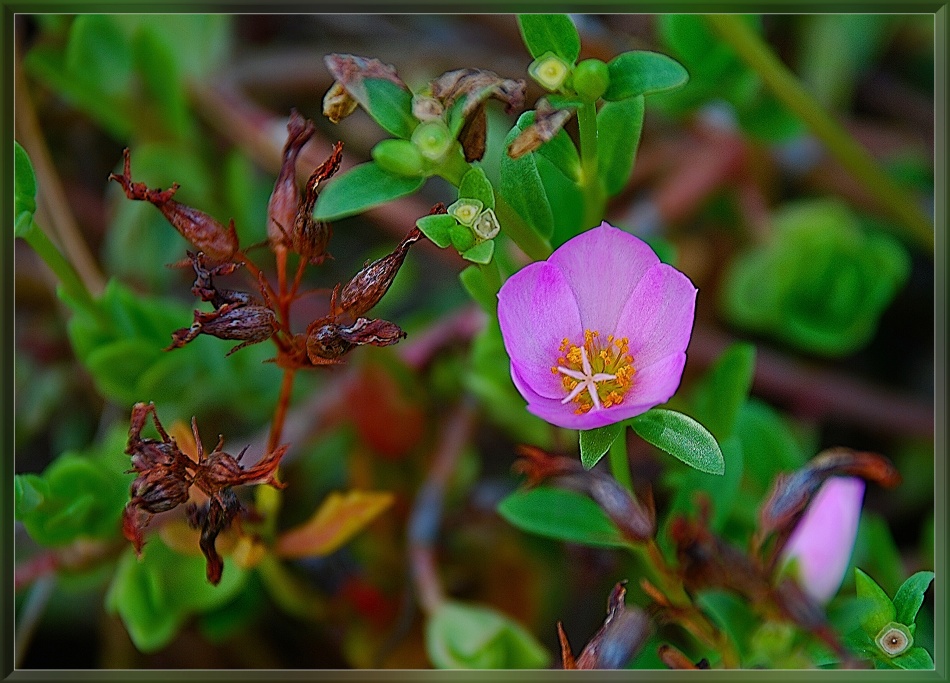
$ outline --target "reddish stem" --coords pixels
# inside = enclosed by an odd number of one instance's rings
[[[273,417],[266,453],[269,453],[276,449],[280,442],[287,413],[290,401],[296,369],[288,369],[284,370],[280,393]]]

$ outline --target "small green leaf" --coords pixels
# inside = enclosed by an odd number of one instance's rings
[[[465,289],[475,302],[479,304],[489,314],[494,315],[497,307],[497,291],[487,280],[482,270],[476,266],[469,266],[459,273],[459,278],[462,284]]]
[[[734,343],[725,350],[703,377],[693,397],[694,414],[720,442],[733,434],[739,413],[749,394],[755,369],[756,350],[754,345],[747,343]]]
[[[352,168],[345,173],[330,180],[319,196],[314,215],[318,220],[333,220],[354,215],[376,206],[413,193],[423,185],[425,178],[413,178],[396,175],[382,169],[374,162],[366,162]]]
[[[427,653],[434,666],[443,669],[538,669],[546,667],[549,661],[549,654],[528,631],[508,617],[490,608],[451,601],[444,601],[426,623],[425,636]]]
[[[857,596],[867,601],[866,611],[862,614],[861,621],[862,628],[872,639],[889,623],[896,620],[896,610],[891,600],[875,581],[860,569],[855,567],[855,583]]]
[[[597,547],[629,547],[629,543],[599,505],[585,495],[564,489],[542,486],[530,490],[514,492],[499,503],[498,511],[509,523],[522,530],[557,540]]]
[[[484,171],[481,167],[474,167],[463,175],[459,188],[458,194],[459,198],[469,198],[476,199],[482,202],[485,209],[495,209],[495,201],[493,188]]]
[[[669,410],[654,408],[630,420],[630,424],[641,438],[698,470],[710,474],[724,474],[725,464],[721,450],[715,438],[698,422],[684,414]]]
[[[580,37],[574,23],[567,14],[523,14],[518,16],[518,25],[525,44],[534,59],[536,59],[551,51],[572,65],[576,61],[580,53]]]
[[[453,216],[445,214],[438,214],[436,215],[430,215],[419,218],[416,222],[417,227],[434,243],[441,248],[448,247],[451,243],[451,230],[453,226],[457,225],[457,221]]]
[[[554,227],[554,219],[548,198],[538,170],[537,161],[534,153],[528,153],[515,160],[506,154],[502,155],[500,167],[501,175],[500,192],[510,206],[533,230],[546,239],[551,237]],[[504,144],[505,148],[525,129],[533,123],[534,111],[523,113],[517,123],[508,134]]]
[[[901,655],[890,660],[890,664],[898,668],[908,670],[931,670],[935,668],[934,662],[927,650],[922,647],[914,647]]]
[[[486,264],[490,263],[494,252],[494,240],[486,240],[477,244],[463,252],[461,254],[464,259],[480,264]]]
[[[920,571],[908,578],[896,592],[893,602],[896,612],[896,621],[909,626],[914,624],[918,612],[923,602],[925,594],[935,575],[929,571]]]
[[[608,63],[610,84],[603,96],[605,100],[614,101],[638,95],[646,95],[675,89],[684,85],[689,80],[689,74],[679,62],[663,54],[647,51],[631,51],[619,55]]]
[[[97,89],[103,94],[120,97],[125,96],[130,91],[133,75],[133,57],[129,43],[112,16],[102,14],[86,14],[77,16],[72,25],[65,55],[65,63],[69,76],[82,81],[90,87]]]
[[[452,244],[460,253],[464,253],[475,246],[475,235],[470,227],[457,223],[449,228],[449,233]]]
[[[606,102],[597,114],[597,124],[598,172],[608,196],[613,196],[625,187],[632,171],[644,121],[644,99],[641,95],[614,102]]]
[[[384,129],[391,134],[403,139],[409,139],[419,121],[412,115],[412,93],[407,89],[387,79],[367,78],[363,81],[366,90],[367,100],[366,109],[375,121]]]
[[[619,422],[599,428],[579,431],[580,458],[585,469],[591,469],[604,455],[609,449],[613,443],[624,430],[624,425]]]
[[[15,236],[22,237],[32,222],[32,217],[36,210],[36,203],[35,198],[37,189],[35,175],[29,156],[20,144],[14,140],[14,202]]]
[[[185,136],[191,123],[184,82],[174,51],[178,44],[169,45],[159,33],[146,24],[141,26],[132,39],[131,47],[136,68],[151,99],[150,105],[156,110],[156,119],[179,136]]]

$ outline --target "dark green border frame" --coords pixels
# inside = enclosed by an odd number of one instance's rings
[[[763,3],[738,0],[725,4],[710,2],[600,2],[588,5],[533,0],[507,3],[496,0],[450,4],[440,1],[405,4],[365,3],[331,6],[283,2],[265,6],[258,0],[204,0],[200,2],[161,3],[137,0],[121,3],[61,1],[7,3],[0,0],[0,25],[3,93],[0,126],[3,150],[0,213],[9,216],[12,209],[13,74],[14,14],[51,12],[74,13],[171,12],[194,13],[384,13],[483,13],[496,7],[498,12],[659,13],[682,12],[709,13],[854,13],[933,14],[935,18],[935,308],[934,312],[935,336],[935,574],[935,672],[836,671],[708,671],[700,674],[672,671],[563,672],[559,671],[495,672],[387,671],[105,671],[12,670],[14,622],[13,577],[13,308],[13,241],[10,221],[4,222],[0,246],[0,291],[4,300],[0,325],[0,428],[0,480],[5,488],[0,496],[0,535],[2,558],[0,565],[0,678],[18,681],[83,680],[187,681],[274,680],[472,681],[491,680],[541,681],[555,679],[619,681],[638,680],[758,680],[781,681],[810,680],[947,680],[947,329],[947,195],[940,188],[947,188],[947,63],[948,7],[946,3],[847,0],[830,3],[814,0]]]

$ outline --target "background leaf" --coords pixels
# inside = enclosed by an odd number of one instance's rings
[[[552,52],[571,64],[576,61],[580,53],[580,38],[574,23],[567,14],[523,14],[518,16],[518,24],[523,39],[532,57],[536,59],[548,52]]]
[[[498,504],[498,512],[511,524],[525,531],[558,540],[597,547],[629,547],[629,543],[623,537],[620,531],[597,504],[586,495],[560,488],[540,486],[529,490],[512,493]]]

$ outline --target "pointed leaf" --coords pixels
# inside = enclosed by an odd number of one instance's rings
[[[334,492],[329,495],[310,519],[302,525],[285,532],[278,537],[275,550],[279,556],[290,558],[328,555],[344,544],[371,522],[393,502],[394,496],[387,492],[374,492],[350,491],[345,494]]]
[[[554,218],[546,192],[539,173],[535,153],[527,153],[515,160],[506,154],[502,155],[500,167],[501,175],[500,192],[510,206],[533,230],[546,239],[552,235],[554,227]],[[506,149],[517,136],[534,121],[534,111],[523,113],[507,136],[504,145]]]
[[[479,167],[475,167],[465,173],[459,186],[458,194],[459,198],[468,198],[477,199],[482,202],[484,209],[495,209],[495,201],[493,188],[484,171]]]
[[[925,594],[935,575],[929,571],[922,571],[914,574],[905,581],[896,592],[893,602],[896,612],[896,621],[909,626],[914,624],[917,614],[923,602]]]
[[[606,102],[597,114],[597,123],[598,173],[603,182],[608,196],[616,195],[626,184],[632,171],[644,121],[644,97],[638,96],[615,102]]]
[[[698,422],[684,414],[669,410],[654,408],[630,420],[630,424],[641,438],[698,470],[710,474],[723,474],[725,467],[724,459],[719,445],[713,435]]]
[[[445,248],[451,244],[451,229],[457,224],[457,220],[453,216],[446,214],[439,214],[435,215],[430,215],[419,218],[416,222],[417,227],[434,243],[441,248]]]
[[[487,312],[494,315],[497,305],[497,289],[490,284],[482,270],[476,266],[469,266],[459,274],[459,278],[466,291],[476,303],[477,303]]]
[[[586,469],[591,469],[603,456],[609,449],[615,440],[624,432],[624,426],[621,422],[599,428],[579,431],[579,442],[581,462]]]
[[[891,660],[890,663],[896,667],[907,670],[930,670],[935,668],[934,662],[927,650],[922,647],[914,647],[903,654]]]
[[[647,95],[679,88],[688,81],[689,75],[685,68],[677,61],[663,54],[647,51],[632,51],[620,54],[608,63],[610,85],[602,97],[608,101],[615,101],[638,95]]]
[[[330,180],[319,196],[314,215],[317,220],[333,220],[353,215],[387,202],[413,193],[423,185],[425,178],[414,178],[396,175],[382,169],[374,162],[367,162],[354,167],[345,173]]]
[[[525,44],[533,58],[537,59],[548,52],[552,52],[571,64],[576,61],[580,53],[580,38],[577,30],[573,22],[567,14],[525,14],[518,16],[519,28]]]
[[[494,252],[494,240],[486,240],[475,245],[465,251],[461,254],[464,259],[483,265],[490,263]]]
[[[29,156],[20,144],[14,140],[14,183],[15,187],[14,198],[15,236],[22,236],[32,220],[32,216],[36,210],[36,203],[35,198],[37,189],[35,175]]]
[[[368,112],[381,127],[391,134],[403,139],[409,139],[418,121],[412,114],[412,94],[405,88],[387,79],[367,78],[364,82],[367,98],[366,108]]]
[[[863,629],[873,640],[883,627],[896,619],[896,610],[891,600],[875,581],[860,569],[855,567],[855,580],[857,596],[867,601],[867,607],[861,618],[861,624]]]
[[[508,522],[524,531],[563,541],[597,547],[630,547],[619,530],[608,517],[601,507],[587,496],[573,491],[552,487],[542,486],[526,491],[518,491],[510,495],[499,504],[498,511]]]

